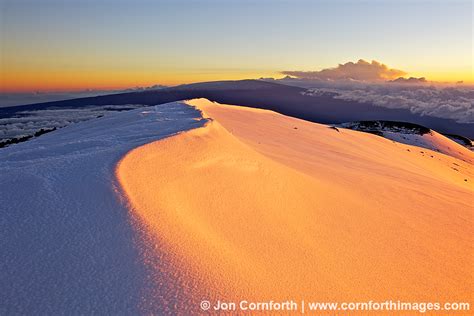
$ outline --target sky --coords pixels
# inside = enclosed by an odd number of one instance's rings
[[[0,92],[49,91],[65,91],[89,89],[112,89],[159,84],[170,85],[203,81],[267,77],[283,77],[283,72],[298,71],[318,71],[361,59],[369,61],[375,60],[403,72],[406,76],[423,77],[433,81],[474,83],[473,68],[473,5],[471,0],[459,1],[390,1],[376,0],[359,1],[239,0],[175,1],[115,0],[0,0]]]

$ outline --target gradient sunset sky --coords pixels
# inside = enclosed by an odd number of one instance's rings
[[[0,0],[0,92],[21,91],[103,89],[142,86],[157,84],[171,85],[201,81],[267,77],[282,77],[281,71],[296,70],[317,70],[360,59],[376,60],[414,76],[437,81],[474,83],[473,68],[473,5],[471,0],[459,1],[277,1],[264,0],[244,1],[217,0],[211,1],[75,0]]]

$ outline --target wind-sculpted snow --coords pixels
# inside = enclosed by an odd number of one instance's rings
[[[474,173],[471,163],[427,149],[395,142],[373,135],[341,128],[337,129],[281,115],[271,111],[217,104],[201,99],[187,102],[202,110],[204,116],[211,118],[207,126],[135,148],[118,163],[117,177],[131,205],[131,212],[150,234],[150,241],[158,242],[157,255],[166,249],[179,280],[188,287],[188,309],[199,309],[199,302],[218,302],[307,300],[311,298],[323,298],[338,302],[382,301],[392,298],[410,302],[449,301],[469,302],[472,295],[472,212],[472,184]],[[156,278],[161,279],[163,269],[157,264]],[[173,314],[191,314],[178,307]],[[245,314],[254,312],[241,310],[228,313]],[[224,312],[212,310],[211,314]],[[152,251],[146,254],[152,259]]]
[[[113,114],[105,117],[75,124],[47,134],[41,137],[0,150],[0,285],[0,315],[34,314],[39,315],[59,315],[96,314],[100,315],[135,314],[139,312],[143,291],[151,287],[158,291],[163,290],[155,284],[151,285],[147,279],[147,268],[141,259],[141,236],[137,235],[126,207],[116,188],[114,173],[115,165],[127,151],[141,145],[186,130],[201,126],[204,122],[199,112],[181,103],[171,103],[162,105]],[[174,293],[167,288],[162,297],[173,297]],[[163,284],[169,282],[163,273]]]

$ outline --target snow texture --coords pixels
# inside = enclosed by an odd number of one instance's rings
[[[148,283],[146,269],[139,257],[139,250],[127,208],[117,188],[114,172],[116,164],[125,153],[136,147],[174,134],[178,132],[202,126],[206,120],[201,118],[200,112],[180,102],[176,102],[157,106],[116,113],[97,119],[71,125],[27,142],[0,149],[0,285],[0,315],[27,314],[43,315],[78,314],[139,314],[140,296]]]

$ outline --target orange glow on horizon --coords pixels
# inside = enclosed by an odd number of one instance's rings
[[[225,80],[236,80],[257,78],[270,76],[273,77],[281,77],[277,72],[270,72],[266,73],[258,72],[243,71],[241,72],[232,72],[228,73],[210,72],[197,73],[193,72],[186,74],[181,72],[173,73],[162,73],[158,74],[153,72],[147,73],[135,72],[131,73],[127,72],[88,72],[78,73],[32,72],[22,73],[16,72],[4,73],[0,79],[0,92],[10,92],[8,93],[37,91],[44,92],[53,91],[57,92],[66,91],[81,91],[89,89],[96,90],[110,90],[152,86],[157,84],[169,86],[199,82]]]
[[[0,93],[53,92],[95,90],[117,90],[138,87],[146,87],[159,84],[169,86],[208,81],[254,79],[262,77],[268,77],[281,78],[282,74],[278,71],[269,71],[265,72],[251,71],[238,71],[230,72],[208,71],[198,72],[194,71],[187,73],[181,71],[173,72],[169,71],[161,73],[152,72],[98,71],[81,72],[43,71],[31,71],[27,72],[10,70],[1,74],[0,81]],[[453,84],[461,81],[466,85],[474,85],[474,76],[472,72],[454,72],[450,73],[444,72],[440,72],[426,75],[419,73],[411,73],[404,77],[425,77],[429,81],[447,84]]]

